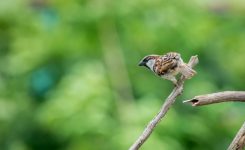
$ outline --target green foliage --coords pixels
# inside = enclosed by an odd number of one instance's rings
[[[222,104],[195,108],[182,104],[181,100],[188,99],[196,95],[225,90],[244,90],[245,74],[244,63],[245,49],[245,29],[244,4],[243,0],[231,1],[215,1],[193,0],[189,1],[133,0],[115,1],[75,0],[14,0],[10,1],[2,0],[0,4],[0,149],[7,150],[101,150],[124,150],[128,148],[143,130],[145,126],[159,110],[163,101],[173,87],[171,83],[155,76],[147,70],[137,66],[138,61],[144,56],[151,53],[162,54],[171,51],[179,51],[186,62],[191,55],[199,55],[200,63],[196,68],[198,75],[186,82],[184,94],[180,97],[164,119],[158,126],[147,142],[143,145],[142,150],[162,149],[171,150],[190,150],[225,149],[244,120],[245,110],[243,104]]]

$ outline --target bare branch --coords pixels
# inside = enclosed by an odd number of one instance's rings
[[[235,101],[235,102],[239,101],[240,102],[245,102],[245,91],[223,91],[225,92],[221,92],[215,93],[202,95],[196,96],[193,98],[189,100],[183,101],[183,103],[187,103],[188,102],[192,104],[192,106],[199,106],[211,104],[223,102]]]
[[[208,94],[196,96],[193,98],[189,100],[183,101],[183,103],[187,103],[188,102],[192,104],[192,106],[201,106],[206,105],[223,102],[228,102],[232,101],[237,102],[245,102],[245,91],[223,91],[225,92],[221,92]],[[233,140],[228,149],[229,150],[243,150],[243,149],[245,146],[245,121],[243,125],[241,128],[238,132],[236,136]]]
[[[151,134],[156,126],[166,114],[170,107],[175,101],[178,96],[182,94],[183,90],[183,85],[185,80],[184,76],[180,76],[182,77],[178,80],[178,86],[175,87],[171,93],[167,98],[161,108],[158,114],[149,122],[147,126],[144,130],[143,132],[135,142],[129,149],[130,150],[138,150],[148,138]],[[191,67],[194,67],[198,62],[198,57],[196,56],[192,56],[189,61],[188,65]]]
[[[230,145],[227,150],[243,150],[243,149],[245,146],[245,121],[244,123],[238,132]]]

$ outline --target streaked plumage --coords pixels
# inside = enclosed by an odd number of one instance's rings
[[[196,72],[185,63],[183,61],[180,54],[175,52],[170,52],[164,55],[150,55],[146,56],[140,61],[139,66],[144,66],[148,68],[154,72],[157,75],[163,78],[171,81],[176,85],[177,85],[177,81],[175,77],[178,73],[184,74],[185,78],[189,79],[193,76],[194,76]]]

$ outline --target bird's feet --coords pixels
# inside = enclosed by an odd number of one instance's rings
[[[174,87],[178,87],[179,85],[177,81],[178,80],[174,81],[173,80]]]

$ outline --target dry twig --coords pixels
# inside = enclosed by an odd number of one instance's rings
[[[187,103],[188,102],[192,104],[192,106],[199,106],[206,105],[210,104],[223,102],[234,101],[245,102],[245,91],[223,91],[225,92],[221,92],[215,93],[202,95],[196,96],[193,98],[189,100],[183,101],[183,103]]]
[[[130,150],[138,150],[142,145],[148,138],[151,134],[156,126],[166,114],[170,107],[175,101],[178,96],[182,94],[183,90],[183,86],[185,79],[182,75],[178,81],[178,86],[175,87],[171,93],[167,98],[161,108],[158,114],[149,122],[147,126],[144,130],[143,132],[135,142],[129,149]],[[192,56],[189,61],[188,65],[191,67],[194,67],[198,62],[198,57],[196,56]]]
[[[233,101],[236,102],[245,102],[245,91],[223,91],[225,92],[221,92],[208,94],[196,96],[193,98],[189,100],[183,101],[183,103],[187,103],[188,102],[192,104],[192,106],[200,106],[212,104],[216,103]],[[228,149],[229,150],[243,150],[243,149],[245,146],[245,121],[243,125],[233,140]]]
[[[229,147],[228,150],[243,150],[245,146],[245,121],[244,123],[236,135]]]

